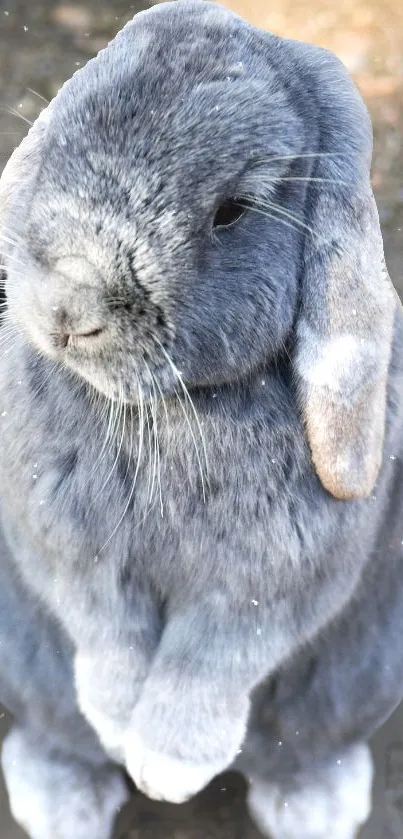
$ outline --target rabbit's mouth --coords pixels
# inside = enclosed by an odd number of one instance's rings
[[[56,266],[46,272],[42,267],[30,262],[27,278],[17,277],[10,271],[7,292],[9,318],[40,354],[71,370],[108,398],[138,405],[139,399],[154,399],[157,393],[174,391],[178,376],[170,354],[175,334],[173,325],[161,305],[144,296],[111,293],[95,268],[82,258],[68,258],[60,259]]]

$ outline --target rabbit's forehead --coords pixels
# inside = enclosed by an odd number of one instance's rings
[[[100,55],[73,77],[56,101],[52,145],[61,142],[78,156],[87,152],[108,156],[126,154],[129,164],[133,159],[157,162],[158,155],[172,158],[181,156],[186,166],[195,158],[196,146],[202,146],[206,155],[212,150],[213,158],[225,144],[225,156],[239,155],[244,147],[246,157],[250,157],[251,144],[261,151],[262,141],[267,140],[270,123],[285,104],[285,91],[280,90],[277,74],[263,54],[262,40],[251,27],[227,11],[210,3],[165,3],[166,9],[137,16]],[[287,102],[288,114],[293,110]]]
[[[137,218],[139,227],[150,225],[159,217],[177,216],[198,219],[202,210],[210,213],[216,200],[234,197],[238,177],[249,163],[265,154],[287,155],[299,151],[297,138],[301,136],[299,119],[266,56],[261,36],[240,19],[215,4],[186,2],[166,5],[167,11],[142,15],[122,31],[111,45],[70,80],[57,98],[43,156],[39,191],[32,208],[42,218],[44,206],[49,220],[50,207],[56,219],[63,211],[80,226],[82,219],[102,214],[103,219],[120,214],[120,220]]]
[[[42,186],[47,176],[51,185],[70,193],[78,188],[97,191],[107,179],[111,192],[122,189],[135,195],[143,194],[147,184],[151,198],[156,188],[166,199],[171,188],[170,202],[177,203],[183,200],[183,190],[195,190],[200,201],[206,186],[220,194],[227,184],[234,183],[246,165],[265,154],[285,154],[299,151],[298,142],[301,132],[296,124],[299,118],[290,104],[287,92],[276,83],[267,70],[263,79],[231,55],[231,62],[223,63],[218,57],[212,72],[196,74],[192,79],[182,73],[155,75],[147,62],[137,73],[122,72],[122,67],[113,67],[110,73],[101,73],[88,84],[72,85],[56,110],[43,159]]]

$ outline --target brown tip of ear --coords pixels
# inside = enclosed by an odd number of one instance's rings
[[[311,392],[308,399],[306,418],[308,437],[315,469],[323,486],[331,495],[340,500],[351,500],[365,498],[372,493],[377,479],[382,460],[385,400],[382,393],[366,393],[353,408],[347,408],[329,400],[329,396],[316,392]]]

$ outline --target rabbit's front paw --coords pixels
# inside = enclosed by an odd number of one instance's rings
[[[178,804],[185,802],[201,790],[218,774],[226,768],[228,764],[227,759],[223,762],[198,765],[179,760],[163,753],[159,753],[147,748],[138,736],[132,734],[126,749],[126,768],[139,790],[152,799],[167,801]]]
[[[180,803],[186,801],[206,786],[216,775],[225,770],[232,764],[241,745],[245,733],[249,706],[248,700],[237,698],[233,701],[223,698],[218,702],[208,694],[204,696],[187,693],[181,691],[177,697],[171,694],[167,702],[168,688],[159,695],[165,696],[165,700],[153,701],[144,694],[134,713],[131,723],[126,732],[125,745],[125,763],[127,770],[140,790],[153,799]]]

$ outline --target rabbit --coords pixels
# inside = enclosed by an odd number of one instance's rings
[[[122,770],[152,799],[182,803],[230,766],[247,778],[249,811],[262,835],[274,839],[352,839],[370,814],[373,768],[367,741],[403,697],[403,572],[402,568],[403,314],[386,269],[378,217],[370,182],[372,131],[367,109],[340,61],[326,50],[261,32],[215,2],[177,0],[137,14],[99,55],[73,76],[41,114],[8,163],[0,182],[0,218],[6,294],[0,386],[1,453],[0,458],[1,518],[4,537],[5,641],[13,653],[2,665],[15,723],[3,750],[3,766],[13,811],[34,839],[54,837],[52,760],[56,754],[69,781],[57,797],[57,835],[69,839],[84,835],[78,789],[83,788],[87,839],[111,835],[111,815],[126,799]],[[104,813],[95,801],[98,784],[105,790]],[[20,803],[28,795],[38,804],[27,813]],[[50,694],[46,669],[55,674]]]

